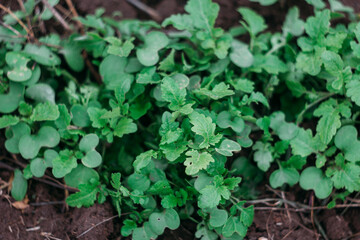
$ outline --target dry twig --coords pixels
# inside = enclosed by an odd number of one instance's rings
[[[79,235],[75,237],[78,238],[79,238],[83,236],[98,226],[111,220],[117,217],[118,217],[118,215],[114,215],[114,216],[108,218],[102,221],[91,227]]]
[[[142,11],[146,13],[152,18],[156,21],[160,22],[162,19],[162,17],[157,11],[150,7],[138,0],[127,0],[127,2],[128,2]]]
[[[27,33],[28,37],[29,35],[31,39],[35,39],[35,37],[32,32],[33,31],[30,31],[28,27],[24,24],[24,22],[17,17],[10,9],[6,7],[2,4],[0,2],[0,8],[12,16],[24,29]]]
[[[47,0],[41,0],[44,5],[51,11],[54,16],[61,24],[67,31],[70,31],[71,29],[69,25],[68,24],[58,12],[49,4]]]
[[[32,34],[33,37],[34,35],[32,28],[30,17],[28,16],[24,5],[22,1],[23,0],[17,0],[21,9],[24,13],[26,16],[27,23],[29,30]],[[34,40],[36,40],[35,38]]]

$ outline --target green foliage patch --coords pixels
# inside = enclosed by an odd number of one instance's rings
[[[124,223],[120,233],[135,240],[153,239],[164,233],[165,229],[176,229],[186,219],[197,223],[196,237],[203,240],[244,238],[254,218],[254,207],[247,204],[243,199],[254,198],[254,187],[263,181],[264,173],[270,171],[269,183],[274,189],[297,185],[307,191],[314,191],[316,198],[323,199],[360,191],[360,143],[358,137],[360,94],[360,26],[352,10],[335,0],[329,1],[331,9],[325,9],[326,4],[321,0],[305,0],[314,7],[315,15],[301,20],[299,8],[294,7],[288,11],[281,32],[270,32],[264,18],[249,8],[238,8],[242,21],[228,31],[214,26],[220,6],[210,0],[189,0],[185,7],[185,13],[171,16],[160,25],[152,21],[127,20],[119,21],[103,16],[101,10],[90,16],[76,18],[84,27],[84,33],[74,32],[65,39],[54,33],[41,37],[35,42],[16,36],[16,32],[26,34],[25,30],[8,14],[2,20],[12,28],[0,27],[0,130],[6,139],[5,148],[10,154],[18,154],[27,165],[25,169],[15,169],[11,194],[17,201],[25,198],[29,179],[47,174],[65,181],[66,185],[79,189],[65,200],[71,207],[87,207],[110,200]],[[33,15],[33,0],[25,1],[27,13],[15,12],[21,20]],[[97,79],[85,65],[86,60],[90,62],[101,78]],[[44,20],[52,18],[52,12],[46,8],[39,17]],[[277,0],[250,0],[266,6],[274,4]],[[345,17],[351,20],[348,24],[334,24],[334,19]],[[50,1],[50,5],[57,5],[58,1]],[[164,31],[170,25],[172,30]]]

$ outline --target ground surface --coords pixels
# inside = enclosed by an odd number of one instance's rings
[[[79,235],[83,234],[79,239],[97,240],[108,239],[121,239],[120,234],[121,225],[116,218],[109,220],[116,213],[110,204],[96,205],[87,209],[67,209],[59,200],[65,199],[66,191],[54,188],[46,184],[32,180],[28,196],[30,205],[25,209],[20,210],[12,206],[13,199],[7,197],[7,188],[0,189],[0,239],[10,240],[15,239],[35,240],[40,239],[76,239]],[[261,205],[256,205],[267,209],[256,210],[254,224],[250,227],[247,239],[276,239],[303,240],[324,239],[323,235],[329,239],[345,239],[360,240],[360,209],[319,210],[312,212],[296,212],[283,210],[279,211],[269,210],[270,206]],[[255,3],[251,3],[247,0],[214,0],[222,6],[217,24],[225,29],[238,23],[239,17],[235,10],[240,6],[248,6],[260,13],[265,17],[270,29],[279,30],[287,11],[293,5],[299,6],[302,17],[312,14],[312,8],[298,0],[287,0],[267,8],[262,7]],[[95,9],[102,7],[106,9],[106,14],[110,15],[115,11],[121,11],[123,18],[129,18],[150,19],[147,14],[135,8],[125,0],[91,0],[91,5],[89,0],[72,0],[80,14],[93,13]],[[181,13],[186,0],[146,0],[145,3],[155,9],[161,17],[165,18],[174,13]],[[183,240],[193,239],[196,226],[190,222],[185,222],[177,231],[168,231],[160,238],[165,239]],[[301,192],[300,189],[292,189],[292,193],[285,193],[284,197],[289,200],[296,201],[309,205],[310,193]],[[278,193],[267,188],[262,188],[260,199],[279,197]],[[344,3],[354,7],[356,12],[360,12],[360,0],[343,0]],[[11,172],[0,168],[0,180],[7,182],[11,176]],[[0,0],[13,9],[18,8],[16,0]]]

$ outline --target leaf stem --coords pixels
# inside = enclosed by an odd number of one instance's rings
[[[266,56],[268,56],[275,52],[286,45],[286,42],[284,37],[281,42],[278,44],[273,46],[265,55]]]
[[[306,108],[301,111],[297,118],[296,123],[298,125],[302,122],[303,118],[303,115],[310,109],[316,105],[330,97],[335,95],[337,93],[330,93],[326,95],[313,102],[307,106],[306,107]]]

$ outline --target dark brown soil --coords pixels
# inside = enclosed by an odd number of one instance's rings
[[[64,240],[73,239],[92,228],[89,232],[84,235],[79,239],[101,240],[106,239],[122,239],[120,235],[121,224],[118,218],[99,224],[115,214],[114,210],[110,204],[96,205],[90,208],[74,209],[68,209],[62,204],[49,204],[65,199],[65,192],[39,182],[32,182],[28,196],[30,206],[24,210],[19,210],[11,206],[12,199],[7,197],[7,189],[0,190],[0,240],[24,239],[28,240],[47,239],[60,239]],[[262,210],[256,211],[254,223],[250,228],[246,239],[253,240],[277,239],[292,240],[301,240],[324,239],[324,235],[329,239],[338,240],[343,239],[360,240],[360,209],[349,209],[342,215],[343,209],[336,210],[324,210],[314,213],[314,219],[309,212],[300,213],[296,212]],[[282,4],[278,3],[270,7],[262,7],[258,4],[245,0],[213,0],[221,5],[220,15],[217,21],[217,25],[227,29],[238,24],[240,17],[235,10],[241,6],[250,7],[264,16],[271,30],[279,30],[282,24],[288,9],[294,5],[299,6],[302,18],[312,14],[312,7],[299,0],[281,0]],[[81,15],[92,13],[99,7],[105,8],[107,16],[116,11],[120,11],[123,18],[150,19],[148,15],[132,6],[125,0],[72,0]],[[163,19],[174,13],[182,13],[186,0],[144,0],[142,1],[157,11]],[[175,231],[167,231],[160,239],[173,240],[181,240],[194,239],[194,233],[197,225],[186,221]],[[286,194],[287,199],[308,202],[309,194],[305,194],[299,189],[292,189],[295,194]],[[354,7],[356,12],[360,12],[360,0],[341,0],[346,4]],[[13,9],[18,9],[17,0],[0,0],[1,3]],[[11,176],[11,172],[0,169],[0,179],[8,181]],[[277,197],[274,193],[264,190],[261,198],[268,198]],[[320,226],[322,232],[318,231]]]
[[[63,192],[42,183],[35,183],[30,187],[30,191],[28,195],[29,201],[29,207],[23,210],[19,210],[11,206],[12,199],[8,197],[5,188],[0,196],[0,240],[24,239],[28,240],[59,239],[65,240],[70,239],[74,239],[79,235],[98,223],[114,215],[113,209],[110,203],[99,205],[97,204],[90,208],[72,209],[67,210],[63,204],[56,203],[65,197]],[[95,228],[90,232],[79,239],[85,239],[94,240],[105,239],[113,233],[114,227],[113,221],[108,221]],[[10,176],[9,172],[0,172],[0,179],[7,181]]]

